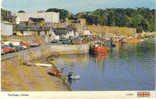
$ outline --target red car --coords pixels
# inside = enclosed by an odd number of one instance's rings
[[[39,44],[37,45],[41,45],[41,43],[40,42],[36,40],[32,40],[33,42]]]
[[[11,46],[6,45],[2,45],[2,49],[5,53],[14,52],[15,50],[16,49],[9,47]]]
[[[21,44],[22,47],[29,48],[30,46],[30,45],[22,41]]]

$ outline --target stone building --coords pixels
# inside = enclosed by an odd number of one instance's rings
[[[16,23],[18,24],[22,22],[26,22],[31,18],[43,18],[44,19],[46,23],[59,23],[60,19],[59,17],[59,13],[53,12],[40,12],[32,13],[28,13],[24,12],[26,13],[17,13],[16,16]]]

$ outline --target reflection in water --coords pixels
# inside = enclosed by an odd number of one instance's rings
[[[68,75],[68,72],[73,72],[81,76],[80,80],[75,81],[71,80],[69,82],[71,85],[72,90],[105,90],[103,91],[112,90],[154,90],[154,43],[150,41],[147,41],[142,44],[143,43],[133,44],[128,44],[121,46],[122,45],[118,45],[115,47],[110,49],[107,53],[94,56],[86,55],[64,55],[57,58],[55,58],[55,62],[59,65],[60,68],[65,66],[65,71],[63,75]]]

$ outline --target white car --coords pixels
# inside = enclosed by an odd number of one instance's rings
[[[1,50],[1,55],[4,55],[5,53],[5,52],[2,48]]]

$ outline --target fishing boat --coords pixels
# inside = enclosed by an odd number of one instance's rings
[[[95,54],[106,53],[108,49],[107,47],[102,44],[95,44],[94,46],[90,48],[90,52],[91,54]]]
[[[127,39],[126,39],[128,43],[138,43],[144,41],[143,39],[130,38],[129,38]]]

